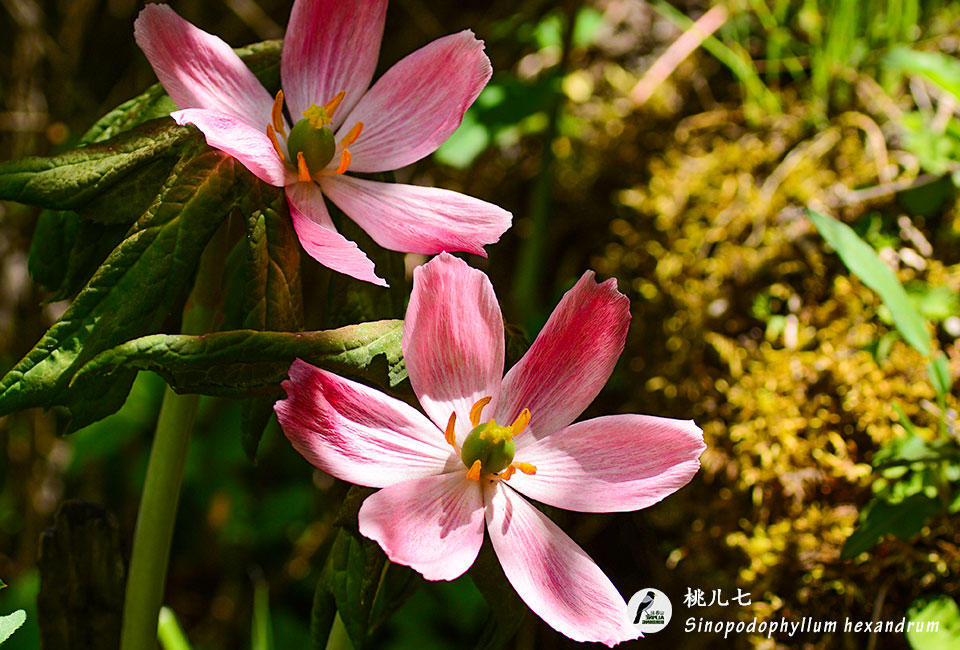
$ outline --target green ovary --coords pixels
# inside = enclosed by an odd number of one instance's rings
[[[466,467],[470,468],[478,459],[481,463],[481,468],[484,473],[496,474],[507,468],[514,459],[515,451],[515,445],[512,439],[513,433],[512,428],[499,426],[492,420],[474,428],[466,438],[462,446],[461,457]]]
[[[317,127],[314,120],[304,118],[297,122],[292,129],[287,141],[287,145],[291,162],[296,166],[298,153],[302,153],[308,169],[314,172],[324,169],[334,156],[336,147],[335,137],[332,131],[325,126]]]

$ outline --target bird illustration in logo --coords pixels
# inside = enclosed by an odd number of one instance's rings
[[[636,625],[640,623],[643,612],[653,604],[655,596],[654,591],[648,591],[643,597],[638,607],[636,616],[633,624]]]

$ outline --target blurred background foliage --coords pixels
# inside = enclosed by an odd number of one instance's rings
[[[626,594],[654,585],[673,597],[675,623],[646,642],[681,648],[925,648],[922,637],[803,634],[793,639],[682,633],[685,616],[724,620],[772,617],[900,621],[907,611],[957,616],[937,595],[960,593],[956,503],[945,503],[905,531],[892,523],[870,544],[841,556],[865,505],[910,473],[919,486],[902,499],[932,487],[938,499],[956,493],[957,465],[943,462],[943,476],[934,480],[897,445],[956,445],[957,389],[937,394],[926,371],[929,359],[898,337],[890,309],[825,244],[802,208],[809,205],[849,223],[904,284],[952,378],[960,375],[960,219],[955,182],[960,178],[960,3],[934,0],[730,0],[723,4],[629,0],[445,2],[438,0],[395,0],[390,6],[379,71],[435,37],[470,27],[484,40],[496,74],[449,142],[430,158],[397,173],[400,181],[439,185],[496,202],[515,213],[515,225],[478,265],[492,275],[509,322],[532,338],[561,294],[588,267],[615,278],[632,301],[634,317],[625,353],[609,386],[587,413],[639,412],[697,420],[709,443],[700,475],[676,496],[643,512],[613,516],[551,512]],[[203,398],[181,502],[166,601],[195,648],[307,648],[312,594],[336,531],[334,517],[348,486],[312,471],[271,423],[255,465],[246,460],[239,438],[240,408],[229,400]],[[41,533],[67,497],[102,503],[117,519],[122,550],[127,553],[163,381],[144,372],[122,412],[64,439],[55,415],[32,410],[0,419],[0,576],[11,586],[0,593],[0,615],[23,607],[29,619],[3,648],[36,648],[37,553]],[[70,146],[96,118],[155,81],[132,39],[132,22],[141,5],[131,0],[1,0],[0,27],[0,157],[47,154]],[[63,311],[28,277],[27,260],[37,210],[5,203],[0,208],[0,371],[13,366]],[[375,637],[377,648],[470,648],[482,636],[487,606],[469,576],[450,583],[424,583]],[[170,3],[186,18],[235,46],[282,36],[289,0],[208,0]],[[687,609],[681,605],[687,588],[751,592],[749,607]],[[575,647],[529,615],[508,647]],[[304,264],[307,329],[317,329],[310,303],[326,302],[324,271]],[[890,458],[908,459],[896,477],[877,468]],[[689,57],[670,46],[683,35],[692,42]]]

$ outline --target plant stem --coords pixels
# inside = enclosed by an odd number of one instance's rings
[[[121,650],[151,650],[157,647],[158,620],[163,598],[172,536],[190,441],[201,396],[194,394],[178,395],[168,386],[165,391],[159,414],[136,525],[126,586],[121,635]],[[181,329],[183,334],[199,334],[211,331],[219,312],[221,277],[228,233],[226,225],[219,229],[208,245],[201,259],[194,287],[185,307]]]

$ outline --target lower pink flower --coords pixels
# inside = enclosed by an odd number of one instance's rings
[[[290,369],[286,400],[276,403],[278,418],[293,446],[313,465],[345,481],[382,489],[364,501],[359,514],[360,533],[378,542],[392,562],[410,566],[430,580],[452,580],[463,574],[476,560],[486,529],[509,582],[532,610],[556,630],[575,640],[601,642],[611,646],[640,636],[628,620],[626,602],[608,578],[575,542],[520,494],[551,506],[584,512],[629,512],[654,504],[689,482],[699,468],[699,457],[705,448],[701,431],[693,422],[630,414],[573,422],[602,389],[623,349],[630,318],[628,299],[617,291],[615,279],[598,284],[590,271],[565,295],[525,356],[503,377],[504,333],[500,309],[488,277],[454,257],[443,253],[415,271],[414,286],[404,325],[402,348],[411,384],[427,416],[395,398],[297,360]]]

